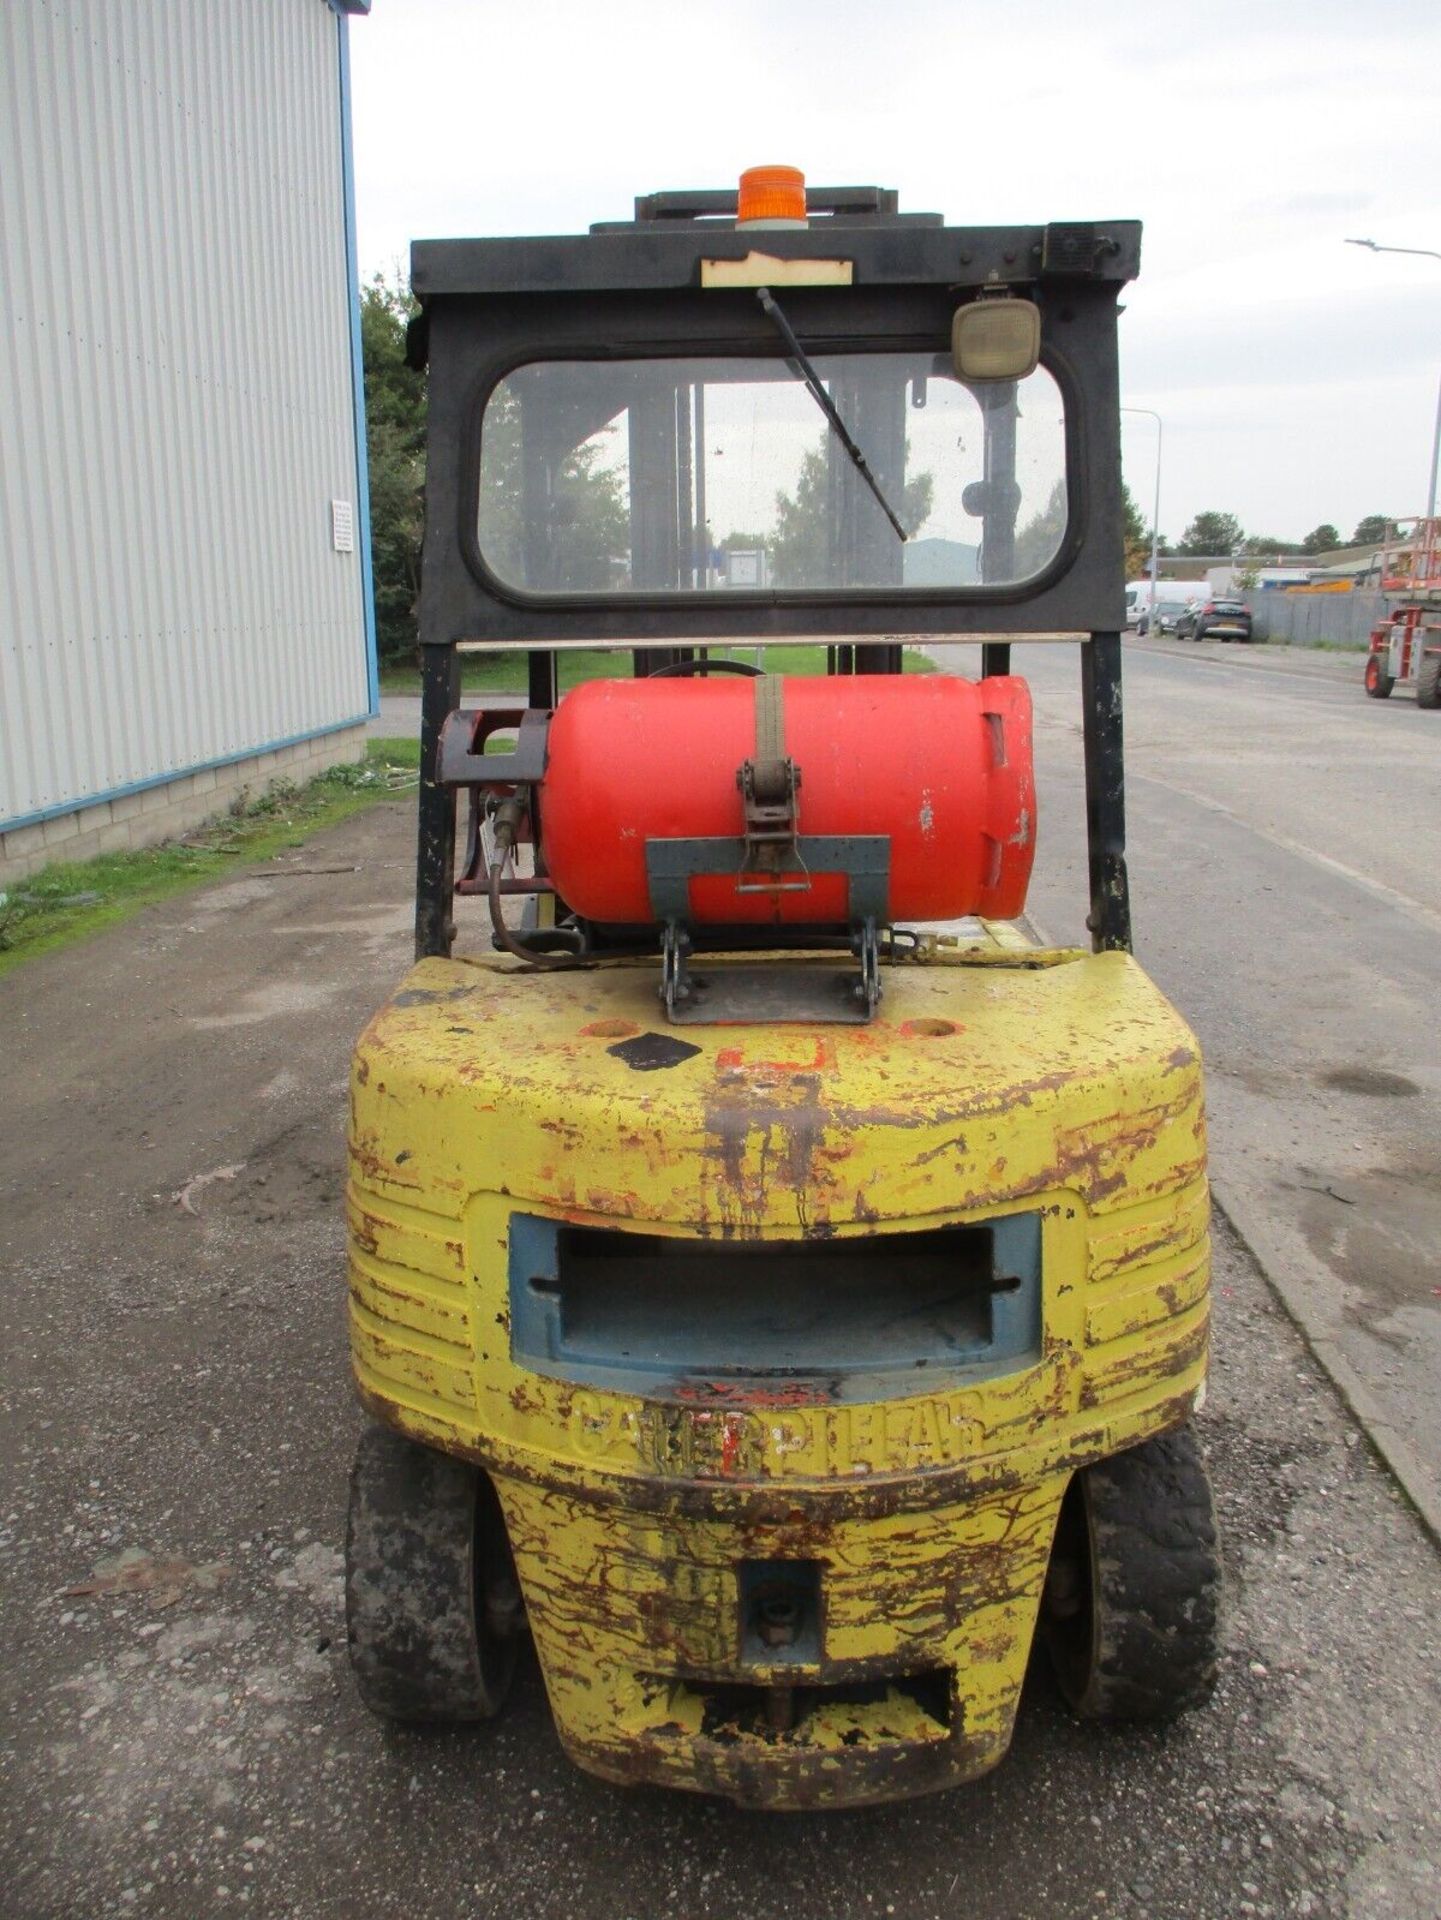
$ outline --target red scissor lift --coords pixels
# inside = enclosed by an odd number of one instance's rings
[[[1379,555],[1381,589],[1386,598],[1386,610],[1371,634],[1365,672],[1365,690],[1372,698],[1386,699],[1397,686],[1414,687],[1419,707],[1441,708],[1441,553],[1437,553],[1441,518],[1422,518],[1412,522],[1404,536],[1398,529],[1396,538]]]

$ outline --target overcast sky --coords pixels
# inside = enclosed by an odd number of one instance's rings
[[[1160,526],[1173,539],[1200,509],[1234,511],[1248,531],[1294,538],[1326,520],[1347,536],[1361,515],[1423,510],[1441,365],[1441,261],[1375,254],[1342,244],[1348,235],[1441,252],[1441,8],[1435,1],[1277,0],[1009,0],[867,0],[592,0],[588,1],[378,0],[350,25],[361,272],[403,264],[413,237],[580,232],[596,219],[628,218],[634,195],[662,187],[727,186],[745,166],[777,161],[802,167],[813,184],[875,183],[899,189],[904,209],[941,211],[951,224],[1137,217],[1145,223],[1142,276],[1127,292],[1121,339],[1124,400],[1164,417]],[[1155,477],[1155,423],[1126,420],[1126,477],[1148,520]]]

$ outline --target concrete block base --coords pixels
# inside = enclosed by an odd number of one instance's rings
[[[366,728],[361,724],[222,766],[183,775],[161,785],[0,834],[0,889],[51,863],[81,861],[102,854],[154,846],[193,829],[225,812],[242,790],[255,795],[280,782],[301,785],[329,767],[362,758]]]

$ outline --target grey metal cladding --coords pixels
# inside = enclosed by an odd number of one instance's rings
[[[358,503],[337,39],[343,24],[316,0],[214,8],[185,0],[56,0],[0,9],[0,277],[7,309],[0,354],[0,823],[60,811],[356,721],[370,706],[360,554],[333,549],[330,500]]]

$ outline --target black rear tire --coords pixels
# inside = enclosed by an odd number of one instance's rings
[[[1422,656],[1417,679],[1417,703],[1419,707],[1433,710],[1441,706],[1441,654],[1426,653]]]
[[[523,1614],[499,1505],[491,1481],[478,1469],[377,1426],[362,1435],[352,1469],[346,1551],[346,1609],[350,1659],[360,1695],[372,1712],[400,1721],[469,1722],[491,1718],[501,1709],[509,1689]]]
[[[1168,1719],[1206,1703],[1216,1681],[1221,1574],[1213,1498],[1193,1433],[1185,1427],[1076,1472],[1063,1500],[1042,1606],[1041,1629],[1062,1692],[1077,1715],[1103,1719]]]
[[[1377,699],[1389,698],[1394,688],[1394,679],[1385,669],[1382,655],[1373,653],[1368,656],[1364,673],[1365,690],[1368,696]]]

